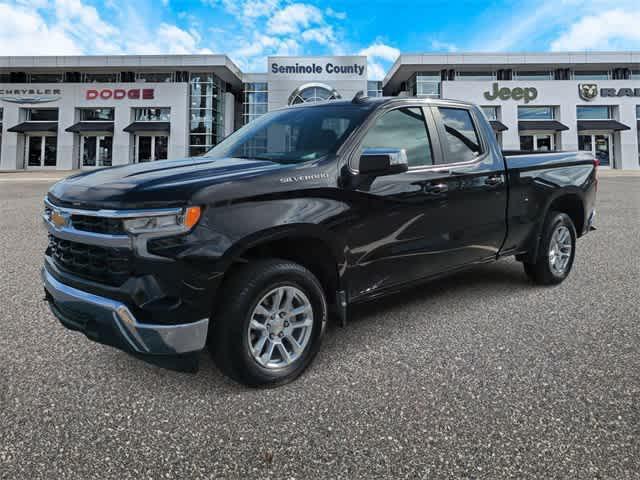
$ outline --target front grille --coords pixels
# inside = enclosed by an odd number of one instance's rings
[[[119,285],[132,275],[132,256],[130,251],[125,249],[109,248],[84,244],[57,238],[49,234],[49,244],[48,253],[58,267],[71,273],[93,281],[110,285]]]
[[[71,216],[71,220],[73,227],[77,230],[101,234],[122,235],[126,233],[123,226],[123,222],[122,219],[75,214]]]

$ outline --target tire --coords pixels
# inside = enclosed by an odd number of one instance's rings
[[[316,277],[304,267],[291,261],[276,259],[268,259],[252,262],[239,268],[226,282],[221,295],[222,303],[215,315],[213,329],[208,343],[215,362],[223,374],[247,386],[262,387],[283,385],[297,378],[310,364],[319,350],[327,319],[327,304],[322,287]],[[295,311],[304,312],[294,315]]]
[[[525,272],[530,279],[539,285],[555,285],[560,283],[568,277],[573,265],[576,249],[576,232],[575,227],[570,217],[563,213],[553,211],[548,214],[544,224],[536,261],[532,263],[523,263]]]

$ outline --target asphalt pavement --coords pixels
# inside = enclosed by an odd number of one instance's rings
[[[2,181],[0,188],[0,479],[183,478],[331,479],[380,478],[484,478],[629,479],[640,477],[640,177],[621,176],[601,179],[598,203],[598,230],[579,241],[576,262],[570,278],[557,288],[540,288],[529,283],[518,262],[507,260],[474,269],[359,308],[346,328],[331,325],[315,364],[294,383],[277,389],[251,390],[224,379],[205,353],[198,374],[177,373],[155,367],[60,327],[45,305],[39,275],[46,238],[39,216],[48,181]]]

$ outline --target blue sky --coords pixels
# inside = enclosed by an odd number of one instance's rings
[[[369,76],[380,78],[400,52],[620,50],[640,50],[640,0],[546,0],[514,2],[494,0],[424,1],[420,2],[363,0],[335,2],[326,1],[264,0],[0,0],[0,51],[5,55],[211,53],[227,53],[243,71],[265,71],[267,55],[305,55],[366,54],[369,58]]]

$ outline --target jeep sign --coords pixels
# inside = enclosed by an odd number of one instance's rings
[[[512,88],[504,87],[500,88],[497,82],[492,84],[493,90],[484,92],[484,97],[488,100],[492,101],[497,99],[504,100],[524,100],[525,104],[530,102],[531,100],[535,100],[538,96],[537,88],[531,87],[516,87]]]

